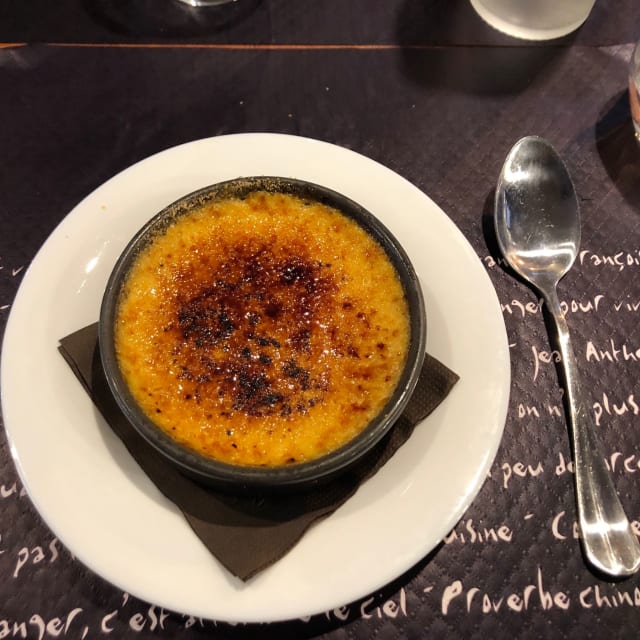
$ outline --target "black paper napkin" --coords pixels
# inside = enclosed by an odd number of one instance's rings
[[[373,475],[410,436],[415,425],[435,409],[447,395],[459,377],[436,359],[427,354],[416,389],[405,411],[387,435],[363,461],[333,481],[309,492],[289,494],[281,496],[233,496],[204,487],[180,473],[136,432],[121,412],[108,387],[100,361],[96,322],[60,340],[59,350],[105,419],[143,470],[163,494],[180,508],[191,527],[212,554],[232,573],[243,580],[247,580],[280,559],[291,549],[313,523],[329,515],[354,494],[360,484]]]

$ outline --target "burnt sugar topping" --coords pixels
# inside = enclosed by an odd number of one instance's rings
[[[356,435],[379,412],[395,388],[407,355],[409,332],[407,305],[398,276],[381,246],[356,223],[331,207],[289,195],[258,192],[241,199],[230,199],[207,204],[181,216],[141,252],[131,269],[117,309],[116,344],[119,364],[132,393],[145,412],[161,428],[178,441],[207,456],[234,464],[275,466],[309,460],[333,450]]]
[[[337,287],[329,266],[314,260],[302,245],[285,247],[249,241],[229,248],[230,259],[212,273],[210,264],[198,263],[177,277],[186,286],[177,292],[174,320],[163,329],[173,335],[175,363],[180,363],[179,379],[197,382],[195,394],[200,399],[204,388],[214,387],[218,397],[224,400],[226,418],[236,411],[255,417],[277,414],[306,413],[309,408],[321,402],[328,385],[323,371],[316,371],[309,361],[319,359],[326,342],[321,334],[329,321]]]

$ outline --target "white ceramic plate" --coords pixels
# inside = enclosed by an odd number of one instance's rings
[[[81,202],[49,237],[26,273],[11,312],[4,340],[1,376],[3,413],[11,448],[21,479],[38,511],[56,535],[77,558],[102,577],[131,594],[164,608],[196,616],[235,622],[278,621],[322,612],[364,597],[402,574],[430,552],[458,521],[481,487],[497,450],[505,422],[510,384],[508,345],[500,307],[492,284],[475,252],[449,218],[422,192],[382,165],[346,149],[310,139],[274,134],[240,134],[196,141],[161,152],[116,175]],[[200,543],[175,507],[148,480],[104,422],[56,349],[59,338],[97,320],[103,289],[117,257],[135,231],[156,212],[188,192],[219,181],[247,175],[279,175],[312,181],[337,190],[362,204],[385,223],[408,251],[423,285],[428,317],[428,350],[462,377],[451,393],[386,466],[333,515],[310,530],[287,556],[246,584],[229,575]],[[37,399],[32,394],[35,379],[40,384]]]

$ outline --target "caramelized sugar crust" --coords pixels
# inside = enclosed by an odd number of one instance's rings
[[[129,387],[147,415],[174,439],[207,456],[233,464],[275,466],[307,461],[337,448],[359,433],[380,411],[395,388],[406,358],[409,340],[408,307],[396,271],[381,246],[351,219],[326,206],[290,195],[259,192],[242,199],[231,199],[205,205],[181,217],[142,251],[131,270],[119,303],[116,332],[116,347],[119,363]]]

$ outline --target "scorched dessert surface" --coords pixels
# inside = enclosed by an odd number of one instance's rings
[[[116,346],[120,368],[136,400],[151,419],[176,440],[205,455],[232,464],[277,466],[310,460],[335,449],[355,436],[378,414],[394,390],[406,358],[409,339],[408,307],[396,271],[381,246],[351,219],[326,206],[289,195],[260,192],[243,199],[232,199],[208,204],[181,217],[142,251],[131,269],[119,303],[116,330]]]

